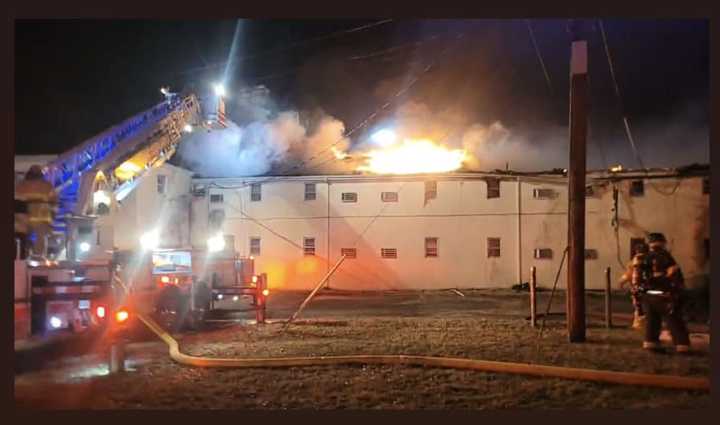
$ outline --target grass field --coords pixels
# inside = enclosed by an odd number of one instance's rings
[[[400,366],[338,366],[273,369],[201,369],[178,365],[168,358],[163,343],[147,342],[128,346],[131,370],[123,375],[84,377],[57,368],[18,375],[15,384],[17,406],[21,408],[50,407],[94,408],[351,409],[624,408],[671,407],[692,408],[710,406],[710,393],[657,389],[436,368]],[[304,320],[283,331],[281,325],[247,326],[227,324],[201,332],[177,336],[185,353],[215,357],[267,357],[363,354],[417,354],[687,376],[710,376],[710,355],[701,349],[693,355],[653,354],[639,349],[643,335],[620,324],[609,331],[591,316],[586,344],[567,344],[563,320],[556,318],[547,321],[541,339],[524,318],[524,294],[469,292],[463,297],[446,293],[363,295],[324,295],[309,307]],[[299,303],[301,295],[286,294],[275,299],[274,315],[281,317]],[[589,298],[589,312],[596,311],[602,300]],[[92,362],[92,354],[88,354],[76,369]],[[627,305],[617,309],[627,311]]]

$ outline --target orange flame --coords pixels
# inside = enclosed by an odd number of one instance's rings
[[[428,139],[406,139],[400,144],[392,145],[386,148],[372,151],[366,153],[366,164],[358,167],[358,171],[366,171],[381,174],[406,174],[429,173],[441,173],[459,169],[467,158],[466,150],[458,149],[449,149]]]
[[[348,155],[347,153],[342,151],[334,146],[333,147],[332,145],[331,150],[334,155],[336,159],[341,160],[345,159],[349,156]]]

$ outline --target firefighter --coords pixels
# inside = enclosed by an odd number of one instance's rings
[[[37,255],[45,255],[46,236],[50,234],[53,217],[53,211],[58,201],[56,192],[51,184],[44,180],[41,167],[33,164],[27,172],[24,180],[17,185],[15,195],[17,200],[26,203],[28,215],[28,236],[32,236],[33,240],[32,249],[33,253]]]
[[[642,265],[645,258],[649,251],[648,246],[644,241],[634,247],[635,254],[632,259],[628,264],[626,272],[622,276],[620,283],[620,288],[624,289],[626,284],[630,283],[630,292],[633,309],[633,321],[631,327],[634,329],[640,329],[644,327],[645,315],[639,293],[639,287],[642,277]]]
[[[682,316],[682,299],[684,284],[681,271],[671,254],[667,251],[665,236],[661,233],[652,233],[648,236],[649,250],[642,262],[639,288],[643,306],[646,315],[645,338],[643,344],[643,349],[656,350],[660,347],[659,338],[661,331],[662,322],[665,321],[670,331],[675,348],[678,353],[688,353],[690,343],[687,327]]]

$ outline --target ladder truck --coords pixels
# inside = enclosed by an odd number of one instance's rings
[[[85,329],[101,322],[102,317],[122,311],[121,318],[134,309],[150,312],[168,311],[168,288],[181,289],[179,298],[175,299],[173,315],[180,316],[185,305],[192,306],[190,317],[204,317],[204,312],[212,309],[213,299],[224,290],[216,287],[206,292],[194,289],[212,286],[211,280],[204,276],[190,274],[191,278],[181,280],[177,277],[162,276],[148,266],[156,256],[154,251],[124,253],[102,247],[97,226],[108,215],[111,206],[128,196],[151,170],[162,165],[172,157],[184,135],[198,129],[209,131],[227,128],[223,92],[199,100],[194,93],[182,97],[163,88],[164,101],[108,129],[43,165],[43,176],[55,187],[59,200],[59,207],[53,223],[53,232],[46,243],[47,251],[34,260],[16,258],[15,281],[16,340],[58,329]],[[224,262],[231,265],[235,272],[227,291],[246,292],[253,298],[253,303],[262,314],[258,321],[264,320],[264,300],[267,293],[264,275],[252,276],[243,271],[253,268],[244,264],[252,259],[239,259],[232,255]],[[138,265],[143,266],[140,281],[160,284],[153,285],[150,291],[137,291],[121,282],[128,282],[127,270],[138,271]],[[36,295],[53,292],[46,287],[60,287],[62,302],[41,301]],[[59,304],[64,308],[62,313],[53,314]],[[95,270],[92,281],[88,276],[87,269]],[[107,271],[98,278],[98,268]],[[196,299],[196,293],[204,296],[203,300]],[[216,267],[221,263],[214,254]],[[91,287],[97,289],[97,293],[89,293]],[[200,264],[197,252],[193,257]],[[187,294],[192,294],[189,303]]]

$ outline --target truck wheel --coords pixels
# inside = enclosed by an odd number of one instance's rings
[[[156,313],[160,322],[169,332],[173,333],[181,331],[188,318],[189,308],[189,299],[181,294],[178,288],[168,288],[160,296],[156,305]]]
[[[188,313],[188,321],[189,327],[193,330],[199,330],[204,327],[207,314],[210,309],[211,299],[212,294],[209,288],[203,281],[196,285],[195,294],[195,298],[194,302],[195,310]]]

